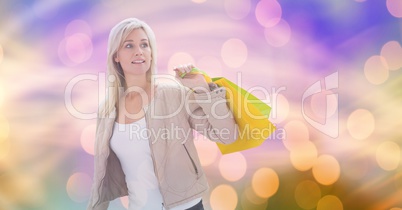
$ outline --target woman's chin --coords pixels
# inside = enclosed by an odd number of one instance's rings
[[[129,74],[132,75],[136,75],[140,76],[141,75],[146,74],[146,72],[150,69],[141,68],[137,68],[135,69],[131,69],[127,71],[124,71],[125,75]]]

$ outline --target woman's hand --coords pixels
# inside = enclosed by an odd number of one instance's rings
[[[191,89],[195,92],[197,93],[208,92],[210,91],[208,84],[205,80],[204,76],[202,74],[196,73],[191,73],[191,70],[195,67],[191,64],[186,64],[188,65],[181,65],[177,67],[173,68],[176,73],[176,77],[182,84],[183,85]],[[186,76],[182,77],[181,76],[184,72]]]

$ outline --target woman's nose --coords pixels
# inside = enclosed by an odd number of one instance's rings
[[[136,48],[138,49],[135,51],[135,56],[141,56],[142,54],[142,50],[140,48]]]

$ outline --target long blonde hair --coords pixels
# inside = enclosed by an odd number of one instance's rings
[[[127,18],[119,23],[111,29],[109,36],[108,42],[107,55],[107,76],[106,83],[107,93],[106,98],[104,102],[100,107],[99,117],[108,117],[115,108],[118,107],[119,99],[121,95],[127,87],[122,68],[114,59],[118,50],[119,50],[122,45],[124,41],[131,32],[136,29],[143,29],[148,37],[149,42],[151,50],[151,63],[150,70],[146,72],[147,79],[153,86],[153,76],[156,72],[157,65],[156,64],[157,59],[156,58],[157,52],[155,35],[151,28],[144,22],[136,18]]]

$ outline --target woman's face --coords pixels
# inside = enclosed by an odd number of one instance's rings
[[[151,57],[152,52],[150,47],[148,38],[146,34],[143,29],[134,29],[127,37],[123,42],[122,46],[120,48],[117,52],[115,59],[116,62],[119,62],[122,68],[125,75],[130,74],[139,75],[144,74],[150,69],[151,63],[152,58]]]

